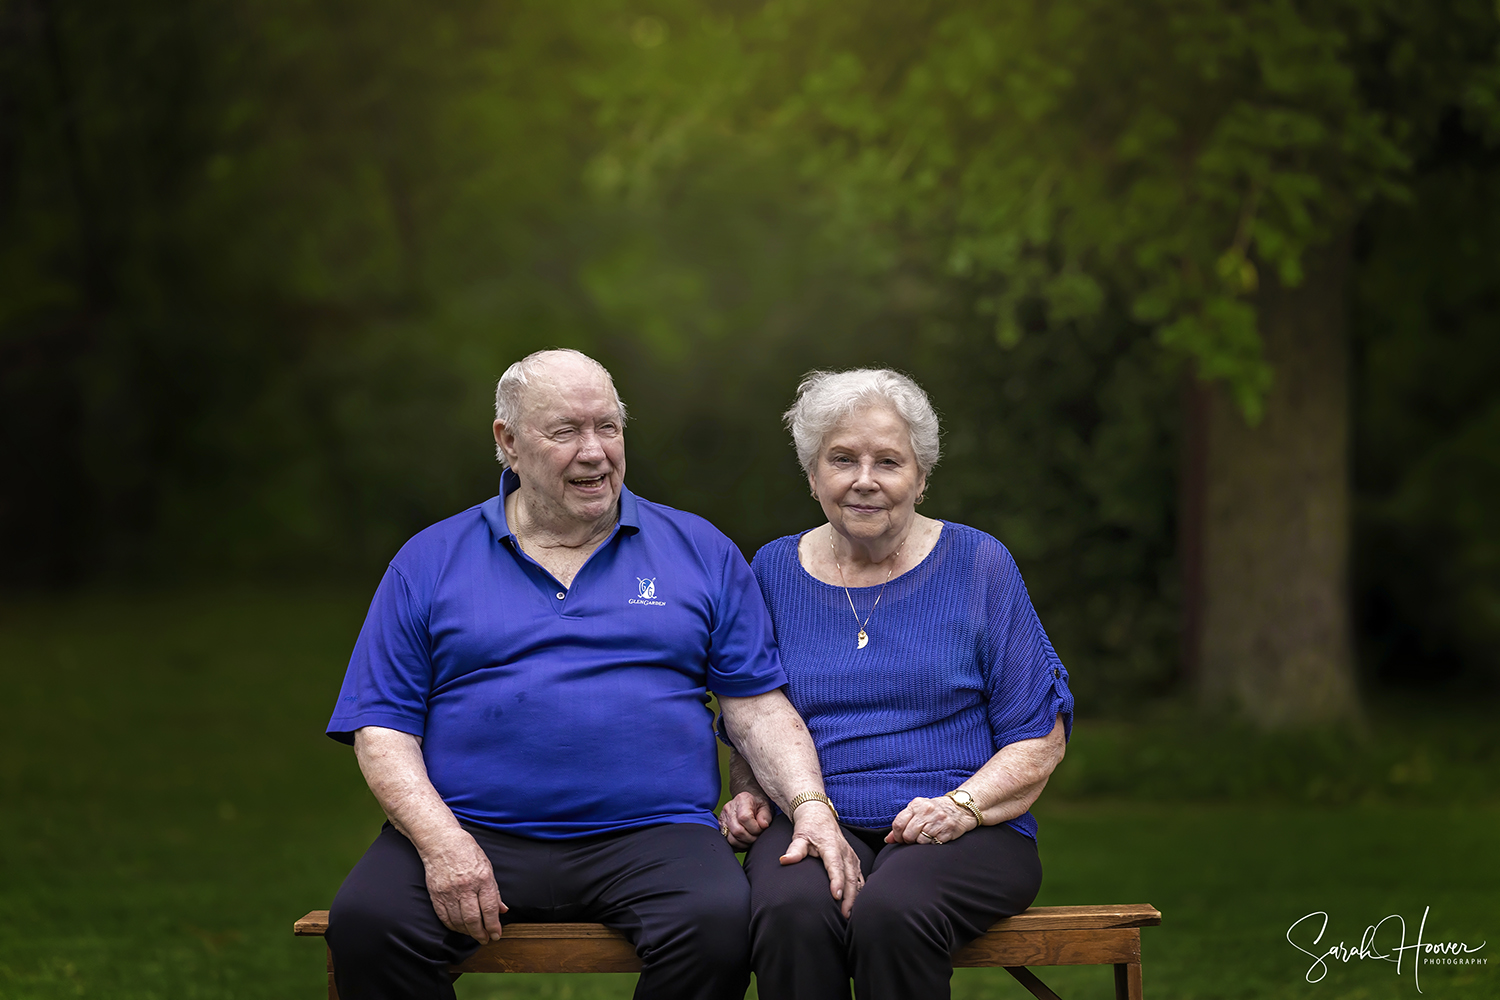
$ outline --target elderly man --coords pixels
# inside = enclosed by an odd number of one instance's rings
[[[606,369],[577,351],[553,350],[531,355],[508,369],[497,386],[494,435],[503,470],[499,496],[416,534],[391,561],[358,639],[328,733],[353,746],[362,772],[389,820],[333,901],[328,934],[340,993],[344,998],[454,996],[447,968],[501,935],[504,920],[595,920],[621,929],[644,961],[636,997],[741,998],[748,984],[748,887],[713,813],[720,789],[707,692],[718,694],[726,730],[771,797],[794,818],[797,835],[784,860],[821,857],[846,914],[863,879],[826,799],[813,742],[780,689],[785,683],[760,590],[735,545],[702,519],[638,498],[623,486],[625,411]]]

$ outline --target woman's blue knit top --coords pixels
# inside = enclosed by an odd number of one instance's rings
[[[868,646],[857,649],[858,626],[843,588],[819,582],[802,567],[797,556],[800,536],[786,536],[760,548],[752,563],[772,616],[792,702],[806,722],[818,750],[827,790],[844,822],[863,828],[886,828],[913,797],[938,797],[960,785],[1008,743],[1048,735],[1059,713],[1071,732],[1073,700],[1063,667],[1041,625],[1011,554],[992,535],[945,521],[935,548],[917,567],[891,580],[867,624]],[[860,622],[869,613],[881,588],[849,588]],[[1035,839],[1037,823],[1029,812],[1009,822],[1014,829]]]

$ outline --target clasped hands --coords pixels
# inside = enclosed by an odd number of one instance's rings
[[[958,805],[946,796],[914,798],[893,820],[884,842],[935,845],[949,842],[979,826],[972,813]],[[769,826],[773,818],[770,801],[747,791],[736,795],[725,804],[721,812],[720,827],[731,847],[738,851],[747,850]]]
[[[974,815],[946,796],[914,798],[894,819],[885,843],[936,845],[946,843],[977,827],[978,823]],[[725,803],[720,816],[720,828],[732,848],[739,851],[747,850],[772,823],[773,813],[769,799],[743,790]],[[781,860],[781,864],[793,864],[808,856],[827,857],[802,830],[808,821],[824,825],[813,817],[821,815],[836,833],[842,852],[852,855],[830,811],[818,802],[808,802],[797,810],[796,834]],[[850,912],[854,896],[864,881],[855,858],[853,891],[846,899],[835,892],[835,898],[842,898],[845,917]],[[835,873],[825,860],[833,889]]]

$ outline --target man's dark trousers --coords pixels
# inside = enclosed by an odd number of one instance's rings
[[[618,929],[632,941],[644,964],[635,995],[640,1000],[741,1000],[749,984],[749,888],[740,866],[718,830],[698,823],[679,823],[567,840],[534,840],[466,826],[490,859],[507,911],[502,921],[600,922]],[[444,928],[433,910],[420,857],[406,837],[388,824],[347,878],[332,904],[327,940],[333,953],[338,991],[345,1000],[455,997],[447,966],[463,961],[479,947],[474,938]]]

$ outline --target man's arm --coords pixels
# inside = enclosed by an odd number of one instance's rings
[[[461,827],[428,778],[418,736],[382,727],[364,727],[354,732],[356,758],[369,787],[392,824],[413,843],[422,861],[434,910],[444,925],[452,930],[469,935],[482,943],[501,938],[500,914],[506,911],[488,859],[473,837]]]
[[[843,913],[848,916],[863,880],[858,859],[847,843],[830,808],[817,800],[802,803],[793,814],[787,809],[792,799],[804,792],[824,792],[824,788],[816,749],[802,719],[780,690],[746,698],[718,697],[729,738],[745,759],[766,795],[792,816],[795,834],[780,862],[790,865],[810,855],[820,858],[829,876],[831,895],[842,902]]]

